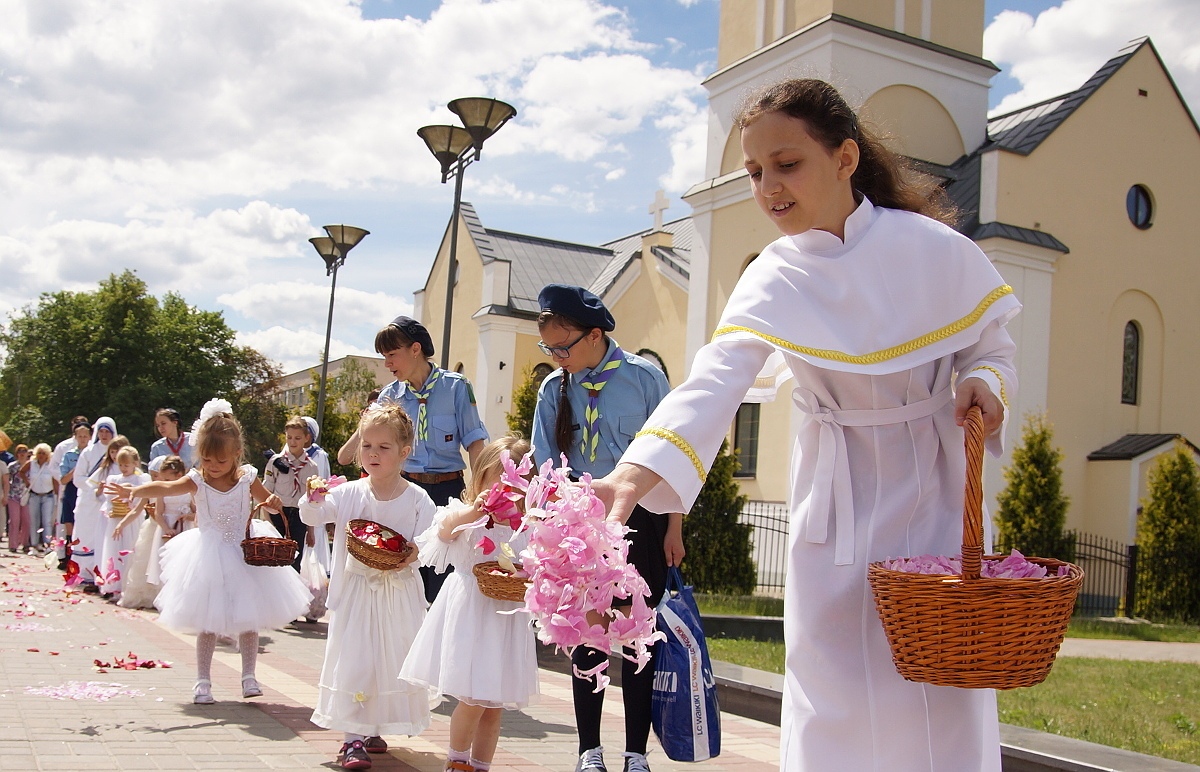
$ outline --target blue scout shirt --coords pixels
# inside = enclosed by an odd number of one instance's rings
[[[581,450],[582,428],[588,397],[587,391],[578,384],[593,377],[594,370],[569,376],[568,397],[572,410],[574,430],[572,443],[568,453],[568,462],[575,475],[590,473],[594,478],[606,475],[614,469],[621,456],[658,404],[670,390],[665,375],[649,361],[625,351],[624,362],[600,391],[598,407],[600,414],[597,423],[599,442],[594,463]],[[559,451],[554,438],[558,408],[560,384],[564,371],[560,368],[545,378],[539,390],[534,416],[532,444],[535,458],[539,466],[549,457],[559,464]],[[601,362],[606,362],[617,344],[612,338]]]
[[[466,465],[460,452],[478,440],[488,441],[489,436],[479,416],[470,382],[461,374],[443,370],[426,404],[428,423],[428,439],[424,441],[414,439],[414,450],[405,463],[404,471],[411,473],[443,473],[464,470]],[[400,404],[414,424],[414,433],[418,417],[419,401],[407,383],[397,380],[385,387],[377,399],[378,404]],[[429,378],[435,373],[431,370]]]

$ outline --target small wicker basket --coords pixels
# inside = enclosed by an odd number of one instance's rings
[[[486,596],[493,599],[503,601],[523,602],[529,581],[527,577],[522,577],[507,573],[500,566],[498,562],[491,561],[476,564],[473,569],[480,592]],[[518,570],[521,565],[517,564]]]
[[[131,511],[130,506],[130,501],[118,499],[113,499],[108,512],[108,517],[112,519],[122,519]]]
[[[414,548],[412,543],[391,529],[367,519],[354,519],[347,522],[346,531],[348,552],[356,559],[369,567],[379,570],[392,570],[402,567]],[[392,551],[381,547],[369,545],[354,534],[354,530],[362,528],[368,525],[375,525],[380,528],[384,537],[397,536],[401,541],[400,551]]]
[[[250,526],[254,516],[252,511],[252,517],[247,520],[246,531],[246,537],[241,543],[244,561],[247,565],[271,567],[290,566],[299,550],[299,545],[296,541],[291,539],[286,515],[281,518],[284,523],[284,538],[270,537],[250,537]]]
[[[1061,644],[1084,576],[1080,567],[1054,559],[1026,558],[1048,569],[1045,578],[1000,579],[980,577],[982,560],[999,561],[1004,556],[982,556],[982,457],[984,438],[981,412],[973,406],[964,422],[967,464],[963,519],[963,572],[961,576],[930,575],[888,570],[879,562],[869,565],[868,576],[897,670],[907,680],[943,686],[1006,689],[1035,685],[1046,679]],[[1056,575],[1060,566],[1069,568],[1065,576]]]

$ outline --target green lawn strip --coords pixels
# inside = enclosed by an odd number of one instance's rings
[[[1145,622],[1116,622],[1084,617],[1075,617],[1071,620],[1066,637],[1104,639],[1125,639],[1155,641],[1200,643],[1200,627],[1192,625],[1181,625],[1153,624]]]
[[[999,715],[1002,722],[1188,763],[1200,765],[1200,664],[1145,662],[1096,659],[1060,658],[1046,681],[1036,687],[998,692]],[[784,644],[712,638],[707,641],[711,659],[781,674],[784,668]]]
[[[1193,764],[1200,764],[1200,666],[1186,663],[1125,661],[1097,659],[1059,658],[1045,682],[1035,687],[998,692],[1000,720],[1007,723]]]
[[[708,615],[755,616],[768,616],[781,617],[783,613],[783,599],[763,596],[742,596],[695,594],[694,597],[702,614]]]
[[[707,642],[710,658],[717,660],[755,669],[780,674],[784,673],[784,644],[780,642],[761,642],[741,639],[709,638]]]

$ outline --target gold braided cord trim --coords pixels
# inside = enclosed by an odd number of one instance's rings
[[[718,328],[713,334],[714,341],[719,336],[739,332],[750,333],[780,348],[802,354],[839,362],[862,365],[876,364],[908,354],[952,336],[976,323],[992,304],[1004,296],[1012,294],[1013,290],[1010,285],[1001,285],[989,293],[970,314],[946,326],[903,344],[863,355],[853,355],[834,350],[818,349],[799,345],[744,326],[728,325]]]
[[[1000,371],[992,366],[981,365],[972,369],[970,372],[985,370],[994,374],[997,378],[999,382],[1000,394],[1000,398],[1006,409],[1010,406],[1007,397],[1003,377]]]
[[[687,441],[675,432],[664,428],[655,427],[641,430],[635,435],[635,439],[644,435],[654,436],[671,443],[681,450],[692,462],[702,483],[706,480],[707,474],[697,453]]]

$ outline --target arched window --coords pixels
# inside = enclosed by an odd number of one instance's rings
[[[1137,405],[1138,400],[1140,353],[1140,341],[1141,333],[1138,324],[1134,321],[1129,321],[1125,326],[1123,346],[1121,396],[1121,403],[1126,404]]]
[[[1133,185],[1127,192],[1126,202],[1127,214],[1132,224],[1137,228],[1143,230],[1148,229],[1153,223],[1153,200],[1149,190],[1144,185]]]
[[[545,378],[553,372],[555,368],[549,364],[545,363],[539,363],[533,367],[533,375],[536,382],[540,384]]]

